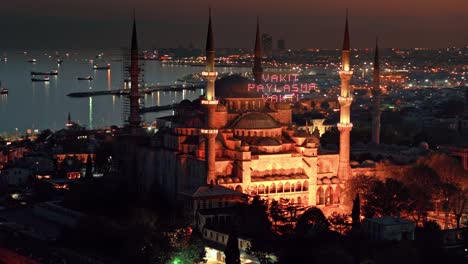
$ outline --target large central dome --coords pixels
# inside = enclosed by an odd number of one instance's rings
[[[215,91],[216,97],[221,98],[260,98],[263,96],[254,89],[250,90],[248,89],[249,85],[253,85],[254,81],[243,77],[239,75],[229,75],[231,76],[224,77],[216,81],[215,86]]]
[[[239,129],[266,129],[279,128],[281,127],[272,117],[267,114],[261,113],[250,113],[243,116],[242,116],[233,123],[232,128]]]

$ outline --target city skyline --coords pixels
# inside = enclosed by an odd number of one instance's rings
[[[290,1],[287,5],[279,1],[267,2],[263,0],[252,3],[245,1],[213,3],[206,1],[191,2],[180,0],[169,3],[154,3],[143,1],[128,3],[121,1],[102,1],[95,3],[87,0],[72,4],[49,0],[39,2],[29,1],[5,4],[3,9],[5,13],[0,19],[0,24],[4,25],[4,37],[2,47],[6,49],[28,49],[33,48],[67,49],[86,48],[95,49],[117,48],[128,45],[126,35],[131,25],[132,14],[131,9],[135,8],[140,31],[142,48],[187,46],[191,43],[198,48],[203,47],[203,32],[208,6],[213,7],[213,26],[217,36],[217,48],[251,48],[255,31],[255,17],[260,16],[262,32],[271,34],[275,40],[286,39],[286,48],[323,48],[332,49],[340,47],[340,33],[345,9],[349,7],[350,17],[350,28],[353,48],[371,48],[376,34],[381,40],[381,46],[385,48],[392,47],[405,48],[409,47],[436,48],[455,46],[467,46],[468,37],[463,26],[468,23],[468,3],[452,0],[442,2],[417,0],[410,3],[401,0],[378,4],[363,0],[351,3],[339,0],[323,3],[310,3],[298,0]]]

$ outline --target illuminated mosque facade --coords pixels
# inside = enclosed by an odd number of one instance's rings
[[[293,204],[307,206],[313,205],[338,207],[343,198],[344,183],[351,175],[349,156],[350,149],[349,134],[352,128],[350,120],[350,105],[352,101],[349,83],[351,77],[348,23],[346,17],[346,24],[343,48],[343,68],[339,75],[342,81],[340,98],[341,118],[338,126],[340,133],[340,152],[328,154],[319,152],[320,146],[320,136],[318,130],[311,133],[304,130],[298,130],[292,121],[292,111],[289,103],[281,102],[266,102],[258,91],[246,89],[252,81],[237,75],[233,75],[218,79],[214,61],[215,54],[214,37],[210,14],[206,47],[206,67],[202,74],[207,81],[205,95],[201,98],[193,101],[185,100],[180,103],[173,116],[158,119],[158,131],[148,147],[136,153],[144,160],[156,160],[157,162],[143,162],[139,169],[145,175],[141,175],[140,188],[144,189],[153,184],[157,185],[175,199],[180,199],[184,196],[193,194],[200,186],[209,185],[221,186],[250,195],[257,195],[268,200],[282,200]],[[261,43],[259,24],[257,20],[253,73],[256,84],[261,84],[263,71],[261,63],[262,57]]]

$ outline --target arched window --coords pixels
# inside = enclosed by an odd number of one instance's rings
[[[266,186],[265,189],[265,193],[267,194],[271,193],[270,192],[269,186]]]
[[[257,195],[258,194],[257,190],[257,186],[256,185],[252,185],[250,188],[251,192],[251,195]]]
[[[333,191],[331,187],[330,186],[326,189],[325,194],[325,205],[329,205],[333,203]]]
[[[270,187],[270,192],[272,193],[276,193],[276,187],[275,183],[272,183]]]
[[[317,205],[321,205],[324,204],[324,195],[322,187],[320,187],[317,189],[316,198],[316,203]]]
[[[308,181],[304,181],[303,187],[303,191],[308,191],[309,184]]]
[[[302,185],[301,187],[301,183],[299,180],[296,184],[296,192],[298,192],[302,191],[301,189]]]
[[[295,184],[293,184],[295,183],[291,184],[291,192],[294,192],[295,190]]]
[[[298,205],[302,205],[302,200],[300,196],[298,198],[297,196],[297,201]]]
[[[242,192],[242,186],[241,185],[237,185],[235,189],[237,191]]]
[[[258,194],[265,194],[265,186],[262,184],[260,184],[258,188]]]
[[[284,190],[284,192],[290,192],[290,184],[288,181],[285,185]]]
[[[283,185],[284,184],[280,183],[279,182],[277,192],[280,193],[281,193],[285,190],[283,190]]]
[[[340,186],[337,186],[335,190],[334,197],[334,202],[335,204],[339,204],[341,201],[340,202],[341,194],[342,190]]]

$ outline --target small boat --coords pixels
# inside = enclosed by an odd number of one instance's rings
[[[30,79],[34,82],[49,82],[50,78],[49,77],[45,77],[43,78],[32,78]]]
[[[93,77],[91,76],[88,76],[84,77],[77,77],[78,80],[89,80],[87,81],[93,80]]]
[[[0,83],[0,94],[4,95],[7,94],[8,94],[8,90],[6,88],[2,87],[1,81]]]
[[[36,72],[32,71],[31,74],[32,76],[39,75],[58,75],[58,70],[52,70],[49,72]]]
[[[109,70],[110,68],[110,64],[107,64],[107,66],[99,66],[95,64],[93,66],[94,71],[95,70]]]
[[[63,60],[59,59],[56,60],[57,64],[62,64],[63,62]]]
[[[28,62],[31,63],[35,63],[38,61],[35,59],[29,59]]]

